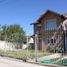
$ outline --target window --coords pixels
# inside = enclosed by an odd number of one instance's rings
[[[48,39],[48,43],[52,43],[52,44],[56,43],[56,39]]]
[[[57,26],[55,18],[54,20],[47,20],[45,24],[46,31],[47,30],[51,30],[56,29]]]
[[[55,40],[51,39],[51,43],[54,43],[54,41]]]
[[[48,43],[50,43],[50,39],[48,39]]]
[[[41,31],[41,24],[38,24],[37,29],[38,27],[38,33],[42,32]]]
[[[51,43],[56,43],[56,39],[51,39]]]

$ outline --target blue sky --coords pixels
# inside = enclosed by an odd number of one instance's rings
[[[33,26],[29,25],[34,22],[35,22],[40,15],[44,12],[49,9],[57,12],[63,14],[61,13],[67,12],[67,0],[0,0],[0,24],[2,25],[6,24],[7,25],[13,24],[17,24],[21,25],[28,35],[32,35],[33,33]]]

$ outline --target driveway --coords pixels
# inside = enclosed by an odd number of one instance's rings
[[[2,57],[0,57],[0,67],[49,67],[47,66],[39,66],[41,65],[27,63],[14,59]]]

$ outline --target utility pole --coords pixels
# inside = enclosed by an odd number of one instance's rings
[[[37,63],[37,46],[38,40],[38,36],[39,35],[35,34],[35,60]]]

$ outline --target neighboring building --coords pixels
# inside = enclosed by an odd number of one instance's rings
[[[64,34],[62,25],[63,23],[63,21],[65,21],[67,17],[58,13],[54,12],[50,10],[47,10],[44,14],[40,16],[38,20],[37,19],[36,23],[32,23],[34,26],[34,35],[37,34],[38,36],[38,41],[37,46],[38,44],[38,49],[44,51],[50,49],[57,49],[55,50],[59,49],[57,50],[61,49],[60,50],[59,52],[63,51],[67,51],[67,46],[66,47],[64,44],[65,39],[66,39],[67,42],[67,37],[65,38],[64,39]],[[67,45],[67,43],[65,42],[66,45]],[[66,35],[67,36],[67,32]],[[35,40],[34,41],[35,43]]]
[[[27,49],[28,47],[29,46],[34,44],[34,41],[32,37],[29,39],[28,38],[28,43],[24,44],[23,43],[23,48],[21,49]]]

